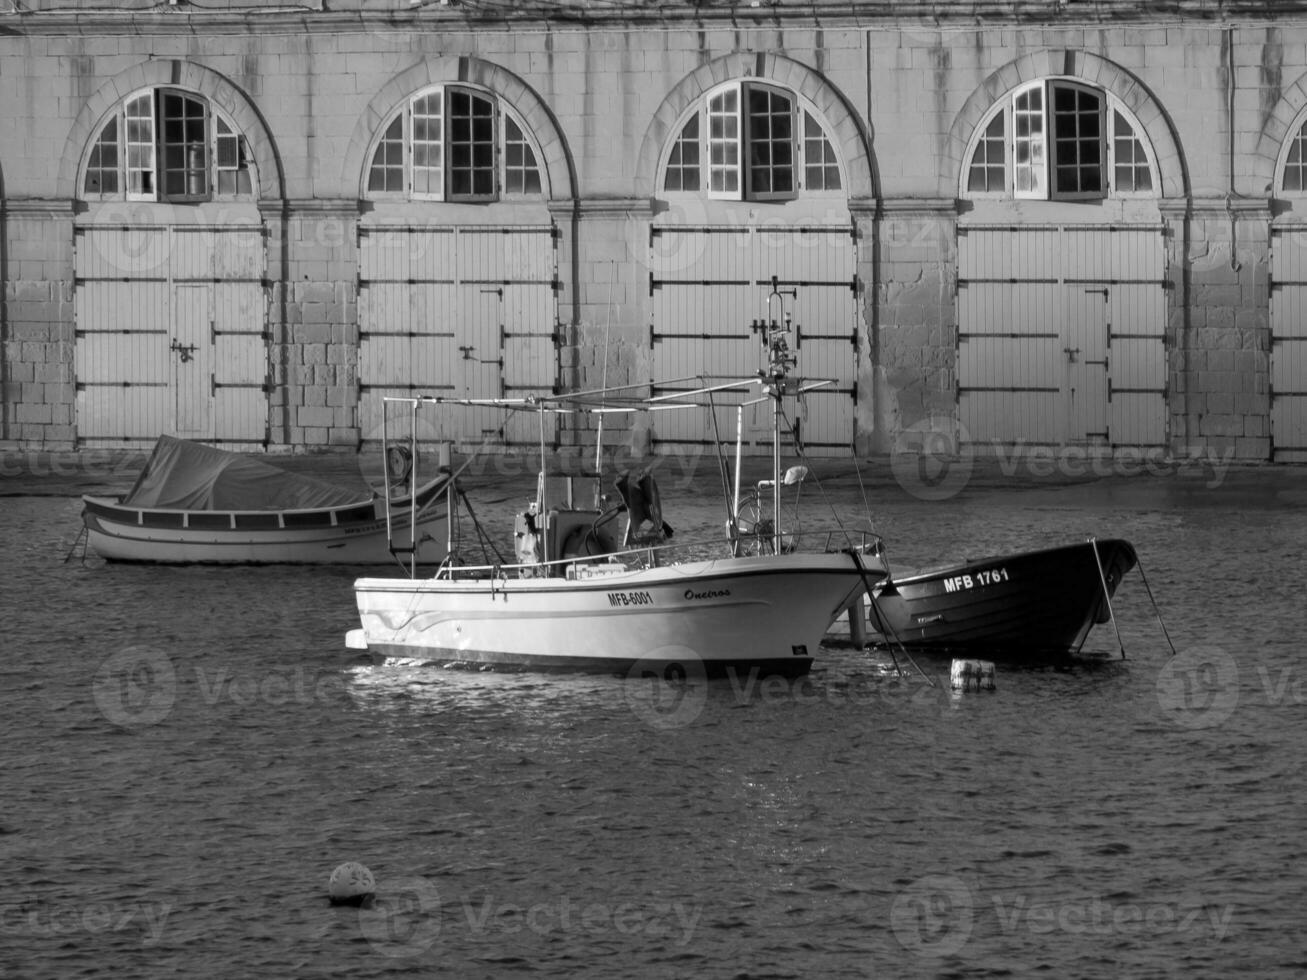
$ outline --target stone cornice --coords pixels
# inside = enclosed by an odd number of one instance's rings
[[[364,203],[356,199],[275,199],[258,201],[258,208],[265,218],[286,215],[307,214],[330,215],[350,217],[357,217],[364,211]]]
[[[880,203],[880,214],[885,217],[894,216],[948,217],[955,218],[959,215],[959,202],[953,198],[881,198]]]
[[[653,201],[648,198],[580,198],[549,201],[548,208],[555,217],[575,215],[583,219],[587,217],[635,216],[650,217],[655,214],[656,209]]]
[[[78,209],[78,202],[71,199],[0,198],[0,215],[16,217],[29,217],[72,218]]]
[[[584,30],[594,28],[682,30],[692,28],[742,30],[810,26],[891,30],[898,28],[953,30],[1035,27],[1075,28],[1132,25],[1274,23],[1307,13],[1307,0],[1032,0],[1014,3],[1009,0],[763,0],[636,1],[619,4],[589,0],[522,0],[511,5],[485,0],[315,0],[296,3],[260,3],[256,0],[206,0],[203,7],[184,0],[164,6],[150,0],[77,8],[72,0],[18,0],[12,12],[0,13],[0,35],[24,35],[297,34],[360,32],[379,34],[413,32],[469,33]]]
[[[1263,198],[1201,197],[1199,198],[1165,198],[1157,200],[1158,207],[1163,216],[1173,220],[1187,216],[1201,217],[1250,218],[1269,218],[1272,210],[1272,200]]]

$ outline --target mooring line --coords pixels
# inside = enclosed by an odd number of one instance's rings
[[[82,542],[84,538],[88,538],[88,529],[84,522],[83,525],[69,550],[66,554],[62,563],[68,563],[78,546]],[[86,550],[84,546],[82,553],[82,563],[85,564]]]
[[[892,626],[883,614],[878,616],[881,623],[885,626],[890,643],[888,649],[896,669],[901,677],[903,672],[894,653],[893,645],[898,644],[900,650],[908,661],[927,682],[932,687],[936,686],[934,680],[920,668],[897,636]],[[860,574],[869,602],[876,604],[871,584],[868,580],[867,572],[859,554],[850,548],[849,552]]]

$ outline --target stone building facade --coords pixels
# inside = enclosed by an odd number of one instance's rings
[[[377,434],[386,393],[493,397],[625,383],[658,389],[757,369],[756,320],[792,316],[803,369],[835,383],[802,406],[803,441],[823,454],[909,452],[941,434],[975,447],[1078,446],[1286,461],[1307,458],[1307,5],[1216,2],[1016,4],[496,2],[492,0],[332,0],[280,5],[220,0],[89,8],[66,0],[22,0],[0,15],[0,337],[3,347],[0,441],[8,447],[54,448],[148,445],[162,431],[236,447],[356,446]],[[437,435],[465,442],[537,443],[534,422],[470,408]],[[705,442],[705,422],[672,418],[620,434],[641,449]],[[565,446],[594,438],[564,420],[542,435]]]

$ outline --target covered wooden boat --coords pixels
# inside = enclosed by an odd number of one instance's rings
[[[991,659],[1022,659],[1079,653],[1092,627],[1111,618],[1110,599],[1123,578],[1138,562],[1133,546],[1121,539],[1089,540],[1081,543],[960,563],[915,574],[889,577],[873,587],[867,609],[870,623],[887,645],[901,644],[909,650],[984,654]]]
[[[177,563],[305,563],[372,564],[410,561],[413,538],[410,528],[416,523],[418,563],[439,563],[447,553],[446,477],[443,473],[410,494],[402,492],[391,499],[389,520],[385,498],[364,486],[348,487],[279,468],[263,460],[163,435],[131,490],[121,497],[84,496],[83,518],[91,548],[110,561]]]

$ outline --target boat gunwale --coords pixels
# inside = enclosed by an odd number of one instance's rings
[[[1059,552],[1073,551],[1082,548],[1092,548],[1095,544],[1101,552],[1111,548],[1114,554],[1102,556],[1104,566],[1114,564],[1113,558],[1122,553],[1129,559],[1127,571],[1138,563],[1138,557],[1133,545],[1125,539],[1118,538],[1092,539],[1030,551],[1024,551],[983,557],[975,559],[964,559],[944,565],[933,566],[928,569],[915,571],[908,575],[890,575],[887,583],[896,586],[921,584],[947,577],[961,569],[990,564],[1040,558]]]
[[[713,574],[713,578],[735,578],[779,574],[828,574],[844,572],[845,565],[815,565],[804,567],[804,562],[786,561],[782,567],[776,567],[778,560],[799,559],[812,563],[824,559],[853,555],[853,549],[821,552],[791,552],[780,555],[724,555],[691,559],[681,562],[615,569],[610,572],[578,577],[509,574],[522,570],[537,570],[542,564],[509,564],[474,566],[459,566],[458,571],[474,571],[479,574],[450,577],[444,567],[432,575],[415,579],[390,577],[361,577],[355,581],[356,590],[384,591],[411,590],[417,585],[428,591],[451,585],[468,591],[478,586],[490,586],[494,591],[525,586],[532,591],[569,590],[587,591],[612,589],[615,582],[627,581],[629,576],[668,573],[668,584],[674,581],[677,574],[696,575],[708,567],[730,562],[732,566]],[[886,574],[883,568],[850,563],[846,568],[850,575],[867,575],[880,579]],[[551,564],[603,564],[609,556],[603,555],[590,560],[560,559]]]
[[[95,516],[116,523],[140,527],[143,515],[189,515],[226,516],[234,523],[240,517],[279,515],[283,517],[299,518],[310,515],[335,516],[342,512],[367,510],[375,520],[385,520],[385,513],[377,513],[378,502],[385,503],[382,495],[373,490],[371,498],[327,507],[240,509],[177,508],[165,507],[143,507],[122,503],[122,496],[112,497],[90,494],[82,495],[83,504]],[[442,473],[411,494],[392,500],[392,508],[411,507],[414,499],[422,509],[431,504],[448,486],[448,474]],[[113,520],[114,515],[136,515],[132,521]],[[396,511],[396,518],[406,519],[408,510]],[[230,530],[259,530],[233,526]],[[205,528],[202,530],[221,530],[221,528]],[[184,525],[177,530],[188,529]],[[333,526],[340,522],[332,521]]]
[[[513,573],[506,577],[522,580],[533,578],[569,582],[584,582],[587,576],[569,577],[566,572],[578,566],[586,567],[622,565],[622,569],[598,573],[592,578],[600,579],[627,573],[679,567],[689,564],[727,560],[797,556],[804,557],[844,554],[875,555],[881,546],[881,537],[872,530],[820,529],[795,533],[796,538],[826,534],[826,546],[820,551],[795,549],[780,553],[732,554],[734,543],[729,537],[714,541],[678,542],[641,546],[593,555],[580,555],[535,562],[496,563],[475,565],[451,565],[447,560],[428,578],[449,581],[502,579],[505,572]],[[698,549],[726,548],[726,555],[690,556],[678,561],[662,563],[648,560],[653,556]],[[623,558],[642,558],[645,563],[633,567],[622,563]],[[846,538],[845,548],[830,547],[831,541],[838,536]],[[862,537],[861,545],[846,539]],[[549,570],[561,570],[562,574],[551,574]]]

